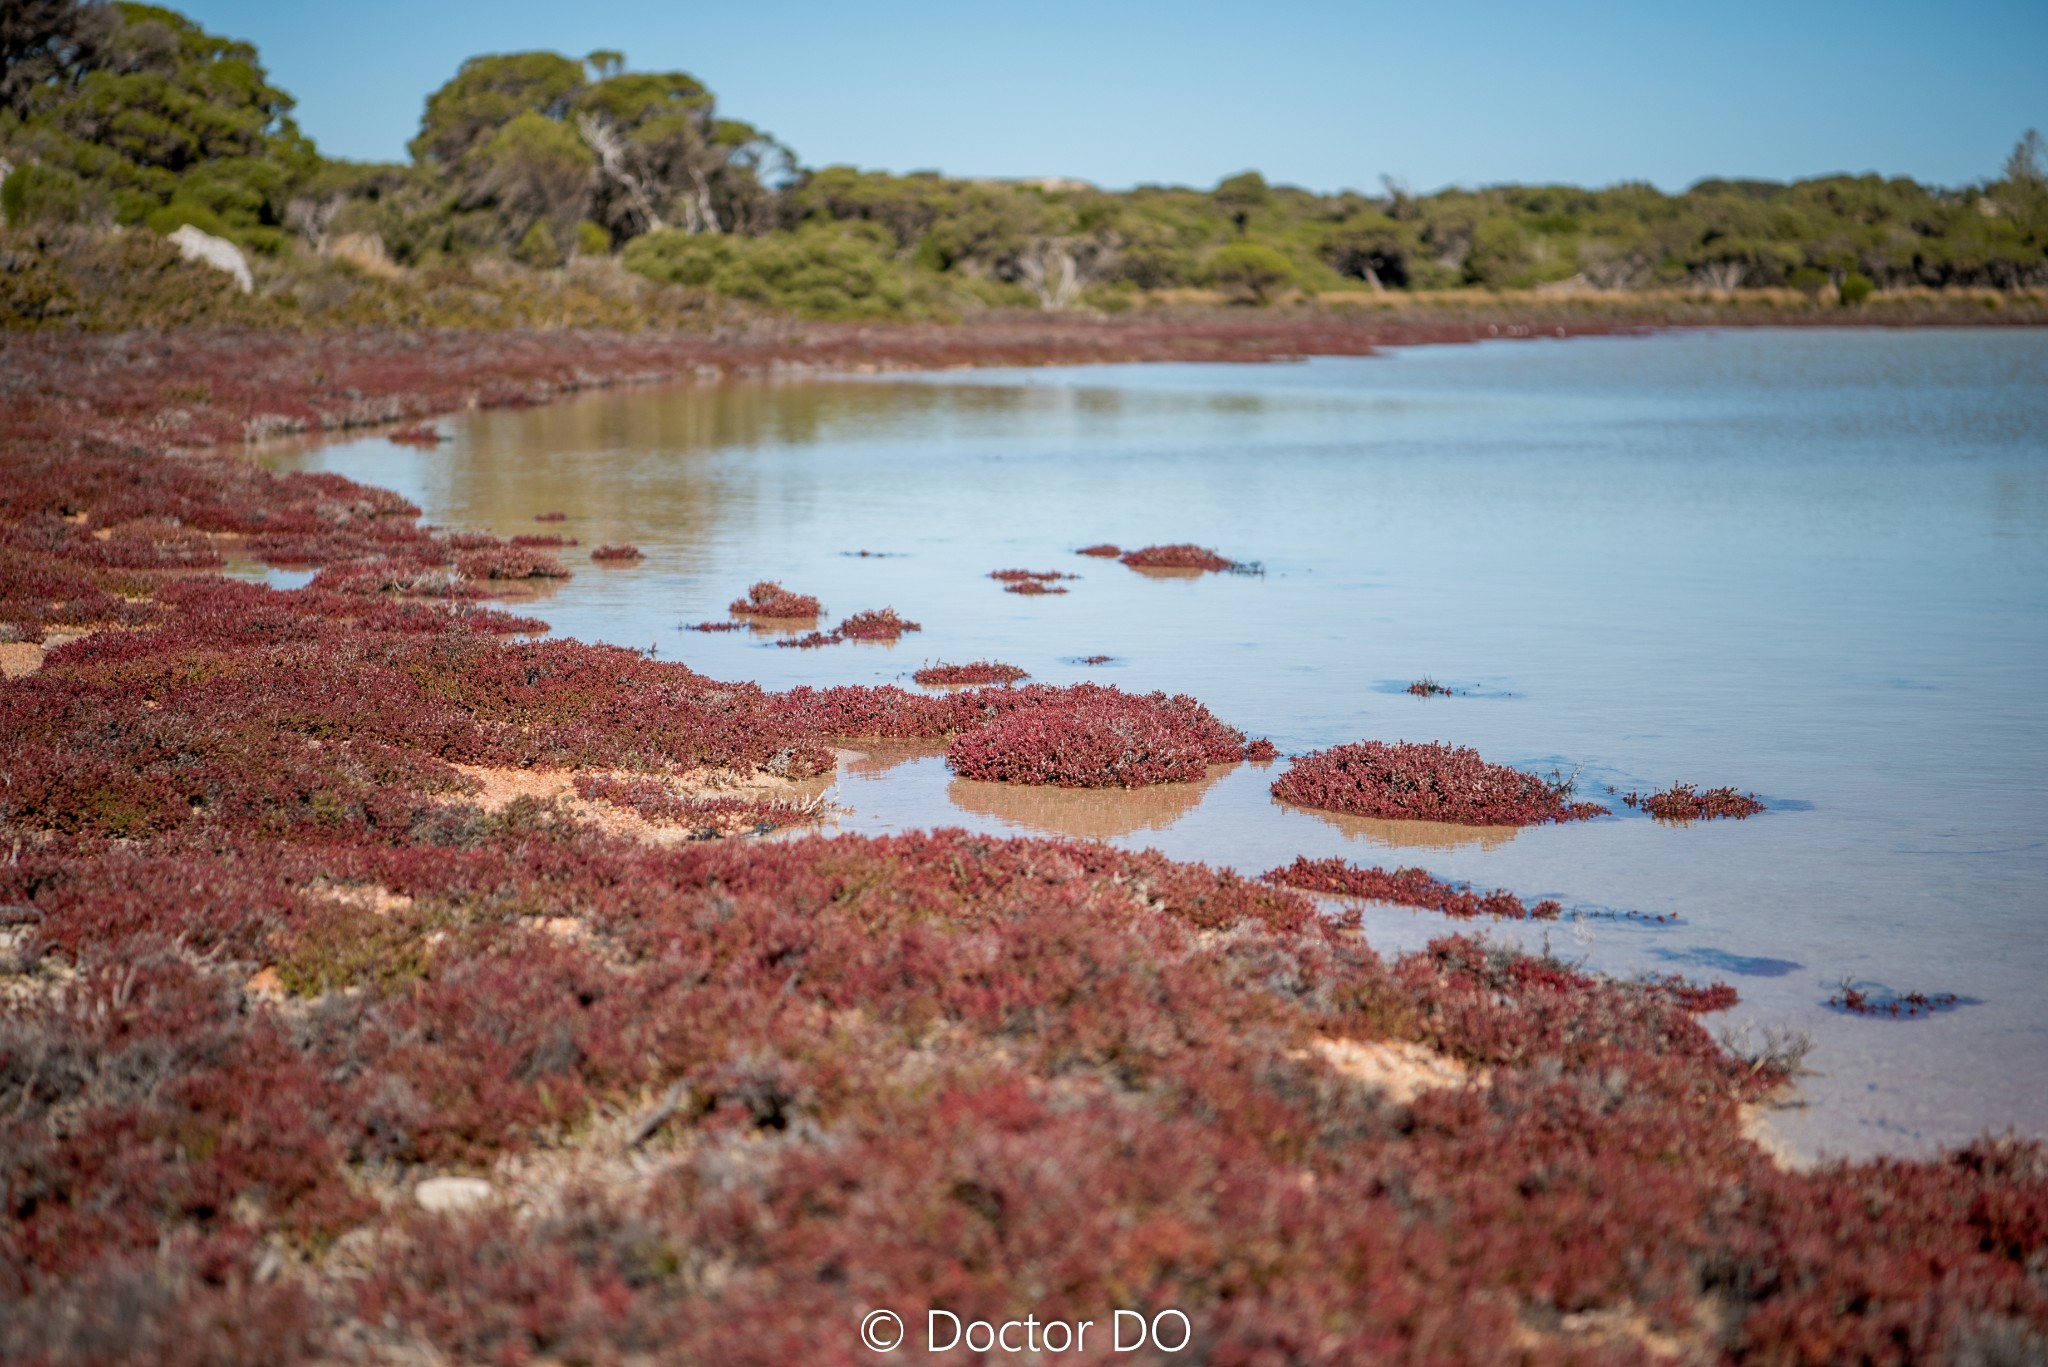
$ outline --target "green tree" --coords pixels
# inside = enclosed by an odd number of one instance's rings
[[[1296,274],[1293,264],[1283,255],[1271,247],[1256,242],[1237,242],[1221,248],[1209,262],[1208,274],[1210,282],[1240,303],[1265,304],[1277,291],[1294,282]]]

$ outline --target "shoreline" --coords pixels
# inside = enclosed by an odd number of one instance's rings
[[[410,332],[392,329],[328,332],[0,333],[0,408],[20,422],[40,417],[36,395],[58,396],[74,421],[105,423],[107,434],[155,449],[206,447],[412,422],[455,411],[540,404],[581,390],[678,381],[1148,362],[1274,363],[1316,356],[1364,356],[1386,348],[1749,327],[2048,327],[2048,302],[1990,312],[1963,300],[1930,316],[1889,317],[1882,310],[1758,309],[1739,301],[1636,310],[1624,301],[1603,300],[1590,309],[1569,295],[1477,307],[1472,299],[1421,308],[1412,305],[1088,319],[1038,314],[956,324],[775,324],[708,333],[621,333],[596,331]]]
[[[958,694],[911,706],[885,688],[780,696],[572,639],[515,642],[506,542],[424,528],[402,499],[337,477],[269,475],[223,444],[291,431],[337,431],[697,372],[771,374],[822,358],[937,368],[962,339],[852,328],[761,342],[526,334],[420,338],[398,358],[375,337],[82,337],[22,369],[13,338],[1,347],[0,582],[18,646],[94,627],[0,690],[9,745],[6,986],[24,1059],[81,1058],[22,1090],[9,1140],[34,1192],[0,1217],[10,1358],[54,1361],[114,1286],[150,1289],[121,1338],[139,1358],[237,1325],[243,1350],[282,1363],[387,1334],[456,1359],[610,1358],[648,1341],[696,1361],[858,1360],[818,1334],[876,1304],[1084,1318],[1121,1298],[1189,1310],[1212,1357],[1353,1361],[1397,1345],[1424,1358],[1860,1356],[1906,1342],[1918,1358],[2048,1331],[2048,1296],[2027,1279],[2047,1239],[2048,1159],[2037,1142],[1984,1140],[1958,1155],[1786,1169],[1757,1143],[1750,1109],[1792,1075],[1787,1054],[1730,1055],[1670,984],[1619,982],[1454,935],[1392,961],[1301,896],[1205,868],[1073,841],[962,837],[652,840],[560,797],[565,776],[637,773],[685,804],[694,773],[803,771],[828,738],[913,733]],[[1025,323],[965,350],[991,364],[1286,358],[1310,333],[1233,324],[1099,333]],[[222,581],[218,541],[276,563],[325,569],[300,591]],[[99,1084],[142,1047],[172,1061],[151,1088]],[[1321,335],[1360,349],[1478,339],[1352,331]],[[614,1233],[647,1230],[668,1264]]]

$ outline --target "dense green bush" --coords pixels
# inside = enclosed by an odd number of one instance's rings
[[[623,257],[627,268],[655,280],[684,285],[782,310],[820,318],[899,316],[912,310],[912,292],[905,279],[906,267],[886,255],[880,235],[873,228],[812,226],[794,232],[754,238],[725,235],[693,235],[671,230],[644,236],[629,244]]]

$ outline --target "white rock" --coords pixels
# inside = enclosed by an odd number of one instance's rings
[[[243,293],[253,291],[253,279],[245,257],[239,248],[230,241],[207,233],[187,223],[170,234],[168,240],[176,245],[184,259],[196,260],[233,275]]]
[[[476,1177],[442,1176],[422,1180],[415,1189],[415,1199],[422,1208],[437,1213],[456,1212],[475,1208],[488,1202],[494,1193],[489,1181]]]

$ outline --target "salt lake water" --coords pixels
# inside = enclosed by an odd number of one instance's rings
[[[844,833],[955,825],[1000,833],[1075,833],[1257,873],[1302,854],[1399,865],[1565,903],[1560,923],[1478,927],[1404,909],[1368,908],[1365,929],[1384,954],[1475,927],[1615,974],[1672,973],[1733,983],[1744,1001],[1714,1024],[1791,1027],[1815,1039],[1797,1101],[1772,1126],[1803,1154],[1920,1153],[2006,1127],[2048,1136],[2048,332],[1988,329],[1729,331],[1434,347],[1282,365],[1149,365],[697,385],[608,393],[445,421],[451,441],[426,451],[367,437],[265,457],[278,467],[333,470],[405,493],[442,525],[575,536],[574,578],[522,610],[564,635],[648,649],[714,676],[767,685],[900,682],[924,662],[1009,661],[1039,679],[1193,693],[1227,721],[1294,754],[1362,738],[1452,741],[1532,771],[1576,771],[1585,797],[1692,781],[1757,792],[1772,809],[1756,819],[1670,826],[1630,812],[1567,827],[1480,831],[1345,819],[1282,807],[1266,791],[1281,767],[1241,765],[1195,784],[1122,797],[953,782],[938,755],[880,756],[842,771],[836,790]],[[924,626],[895,645],[778,649],[771,634],[689,632],[763,577],[824,599],[826,619],[887,605]],[[1264,573],[1155,579],[1074,550],[1104,540],[1128,547],[1194,540]],[[1958,994],[1961,1005],[1918,1020],[1864,1019],[1826,1006],[1844,980],[1878,991]],[[1019,597],[985,576],[1004,567],[1077,573],[1062,595]],[[588,547],[626,540],[647,554],[625,569],[589,564]],[[1461,694],[1421,700],[1402,690],[1427,675]]]

